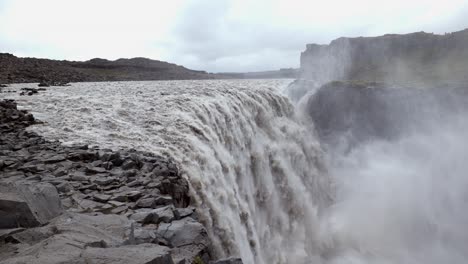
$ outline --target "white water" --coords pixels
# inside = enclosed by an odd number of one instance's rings
[[[376,141],[358,147],[348,154],[326,162],[311,126],[298,120],[288,99],[280,95],[278,90],[286,85],[288,81],[197,81],[98,83],[76,84],[71,88],[53,88],[38,96],[20,98],[22,107],[33,109],[36,116],[48,123],[33,129],[51,139],[59,139],[67,143],[84,142],[110,148],[131,147],[171,155],[180,163],[190,183],[219,257],[233,255],[241,256],[245,263],[423,263],[465,263],[468,258],[468,237],[466,204],[468,199],[468,145],[465,134],[468,127],[463,116],[408,135],[394,142]]]
[[[286,86],[288,81],[233,81],[128,82],[75,84],[68,88],[52,88],[39,96],[19,98],[21,105],[34,110],[36,116],[48,123],[44,126],[37,126],[33,129],[51,139],[59,139],[67,143],[83,142],[111,148],[129,147],[171,155],[178,161],[190,183],[199,208],[203,211],[204,220],[213,242],[214,249],[219,257],[241,256],[245,263],[307,263],[318,254],[316,243],[319,209],[330,202],[329,179],[324,169],[322,154],[311,128],[302,124],[296,119],[293,107],[286,97],[280,95],[279,89]]]

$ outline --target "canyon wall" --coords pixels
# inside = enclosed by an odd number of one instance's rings
[[[301,55],[301,77],[323,83],[335,80],[354,80],[381,81],[395,83],[430,83],[435,81],[440,82],[463,82],[468,80],[468,29],[461,31],[442,35],[420,32],[402,35],[392,34],[376,37],[340,38],[334,40],[328,45],[307,44],[305,51]]]

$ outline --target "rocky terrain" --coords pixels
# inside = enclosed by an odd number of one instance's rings
[[[119,81],[156,80],[174,80],[197,79],[210,79],[219,78],[219,76],[201,71],[194,71],[178,65],[160,61],[143,58],[121,59],[113,61],[98,58],[87,61],[80,62],[76,61],[61,61],[45,59],[29,58],[20,58],[8,53],[0,53],[0,83],[20,83],[49,82],[55,82],[62,83],[66,82]]]
[[[2,100],[0,104],[0,264],[23,263],[133,263],[137,264],[152,263],[208,263],[210,259],[210,242],[205,228],[197,219],[196,209],[191,204],[188,182],[180,176],[178,168],[171,158],[133,150],[112,151],[108,149],[90,148],[86,145],[66,147],[57,142],[47,141],[37,134],[27,131],[26,127],[39,122],[29,113],[17,109],[16,103],[11,100]],[[214,263],[243,263],[238,259],[226,259]]]
[[[393,83],[412,83],[429,84],[435,82],[466,82],[468,78],[468,29],[462,31],[441,35],[421,32],[403,35],[391,34],[377,37],[339,38],[326,45],[308,44],[305,51],[301,55],[301,78],[314,80],[323,83],[336,80],[360,80]]]

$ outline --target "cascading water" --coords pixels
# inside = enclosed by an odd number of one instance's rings
[[[325,160],[311,123],[299,119],[288,99],[279,94],[278,88],[286,85],[288,81],[232,81],[125,82],[121,83],[82,83],[66,89],[52,88],[47,93],[26,99],[18,98],[21,105],[34,111],[37,118],[47,121],[47,125],[31,128],[51,139],[59,139],[67,143],[88,143],[110,148],[131,147],[171,156],[177,160],[189,181],[194,197],[213,242],[213,248],[218,257],[237,255],[243,258],[244,263],[328,263],[332,264],[353,263],[464,263],[468,257],[468,232],[464,226],[468,218],[465,208],[468,195],[467,158],[468,143],[464,135],[468,127],[463,112],[443,119],[444,123],[427,122],[432,125],[390,141],[377,139],[363,143],[347,153],[327,153],[333,160]]]
[[[192,192],[213,243],[214,252],[220,257],[235,255],[242,257],[244,263],[308,263],[319,256],[317,236],[321,212],[331,201],[330,183],[325,169],[319,144],[314,136],[313,129],[297,120],[294,110],[288,99],[280,94],[279,88],[287,84],[282,81],[206,81],[186,82],[158,82],[77,84],[71,89],[55,89],[47,95],[37,97],[29,101],[27,107],[33,109],[38,117],[48,122],[48,126],[38,126],[33,129],[48,137],[62,140],[67,143],[85,142],[106,147],[131,147],[169,155],[177,160],[190,183]]]

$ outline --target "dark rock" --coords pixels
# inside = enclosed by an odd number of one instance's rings
[[[102,186],[103,185],[108,185],[116,181],[116,179],[112,177],[100,177],[93,179],[93,182],[97,184]]]
[[[243,262],[241,258],[225,258],[227,259],[223,259],[215,261],[210,261],[209,264],[243,264]]]
[[[126,170],[133,169],[137,167],[137,163],[134,161],[130,159],[128,159],[124,161],[121,167],[122,167],[122,169]]]
[[[71,184],[67,182],[63,182],[61,183],[56,186],[57,190],[61,193],[67,193],[73,190],[73,188]]]

